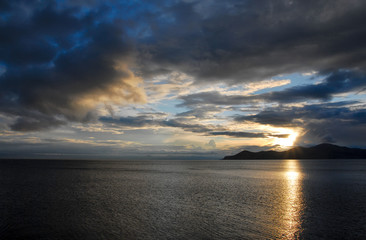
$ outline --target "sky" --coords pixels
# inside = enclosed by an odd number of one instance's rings
[[[84,0],[6,0],[0,3],[0,158],[93,159],[218,159],[245,149],[253,151],[268,150],[285,150],[293,146],[310,146],[325,142],[345,146],[366,148],[366,2],[362,0],[225,0],[145,0],[114,1]]]

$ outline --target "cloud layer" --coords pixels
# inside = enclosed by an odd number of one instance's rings
[[[0,3],[0,77],[0,138],[13,134],[29,134],[30,138],[65,126],[74,130],[79,123],[92,132],[91,124],[99,124],[101,131],[109,132],[111,138],[127,129],[143,131],[159,128],[173,129],[206,138],[203,143],[212,148],[223,146],[222,140],[288,138],[288,133],[270,132],[269,128],[280,128],[303,129],[297,143],[306,144],[323,141],[366,146],[366,142],[360,136],[366,129],[364,96],[366,88],[366,2],[362,0],[291,0],[246,0],[208,1],[188,0],[128,1],[76,0],[53,0],[47,1],[27,0],[13,0]],[[178,139],[167,138],[160,143],[173,142]],[[302,75],[298,80],[292,74]]]
[[[361,71],[365,69],[365,53],[366,31],[364,27],[366,4],[362,1],[315,1],[227,1],[223,3],[216,1],[158,1],[153,4],[142,1],[128,4],[111,1],[50,1],[44,2],[19,0],[3,4],[0,11],[2,15],[0,29],[6,34],[1,39],[0,61],[7,71],[1,75],[1,86],[0,111],[14,115],[16,121],[11,128],[15,130],[34,130],[68,121],[87,121],[93,116],[93,110],[98,103],[110,101],[119,103],[147,101],[139,86],[140,80],[135,74],[145,78],[150,76],[177,71],[193,76],[196,82],[209,80],[224,81],[228,83],[261,80],[280,74],[314,70],[322,73],[339,74],[338,69],[347,69]],[[334,92],[340,81],[332,80],[318,86],[291,88],[287,92],[268,94],[262,97],[269,101],[287,101],[294,98],[316,99],[329,97],[328,91]],[[350,86],[343,84],[340,88],[350,90],[364,83],[358,82]],[[245,101],[245,97],[231,97],[228,102]]]
[[[107,23],[99,22],[102,9],[82,15],[82,9],[70,7],[58,9],[55,1],[48,4],[13,1],[5,13],[9,15],[2,20],[1,31],[7,33],[5,38],[1,40],[1,61],[7,70],[1,75],[0,90],[0,110],[17,118],[11,126],[13,130],[21,131],[38,130],[65,123],[67,121],[88,121],[95,118],[93,111],[98,103],[108,102],[122,103],[129,102],[142,102],[146,101],[144,92],[139,87],[140,81],[129,68],[129,64],[133,59],[133,46],[129,43],[122,24],[115,22]],[[21,6],[27,9],[22,11]]]
[[[366,31],[363,26],[366,19],[364,12],[366,8],[365,2],[356,0],[348,1],[344,0],[328,1],[290,1],[286,0],[276,1],[265,0],[261,1],[233,1],[224,2],[212,1],[181,1],[176,4],[161,9],[148,19],[152,22],[147,43],[140,48],[144,50],[143,67],[143,72],[147,74],[153,74],[175,70],[181,71],[192,75],[201,80],[214,80],[232,82],[238,82],[265,79],[279,74],[309,71],[335,71],[341,68],[354,69],[365,69],[365,49]]]
[[[303,128],[305,132],[298,140],[298,144],[311,144],[314,142],[329,142],[347,145],[364,146],[366,142],[363,137],[366,132],[366,111],[363,106],[357,106],[358,102],[342,102],[344,103],[330,104],[325,104],[309,105],[302,107],[279,107],[265,110],[256,114],[247,116],[239,116],[234,119],[238,122],[247,121],[270,125],[278,127],[287,127],[294,128],[299,127]]]

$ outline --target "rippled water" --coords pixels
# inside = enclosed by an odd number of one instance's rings
[[[0,239],[249,239],[366,239],[366,160],[279,160],[233,161],[44,161],[4,161],[0,162]]]

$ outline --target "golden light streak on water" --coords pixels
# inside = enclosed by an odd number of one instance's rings
[[[303,206],[302,185],[302,175],[299,168],[299,164],[297,160],[286,160],[286,172],[284,172],[286,184],[285,192],[284,197],[285,205],[284,222],[285,230],[284,239],[298,239],[301,232],[301,217],[303,210],[304,204]]]

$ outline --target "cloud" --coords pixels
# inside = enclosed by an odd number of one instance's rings
[[[114,127],[136,128],[151,127],[165,127],[178,128],[190,132],[197,133],[205,135],[218,136],[227,136],[239,138],[264,138],[272,136],[277,137],[287,137],[285,136],[268,134],[268,133],[242,132],[231,131],[224,127],[219,125],[205,124],[200,124],[193,121],[193,122],[188,119],[153,119],[149,116],[142,115],[133,117],[132,116],[126,117],[121,117],[117,119],[109,117],[101,117],[100,120],[102,123],[109,127],[113,126]]]
[[[231,105],[254,104],[260,102],[266,102],[271,103],[275,102],[282,103],[287,103],[306,102],[310,100],[328,101],[338,94],[362,91],[366,89],[366,72],[345,70],[338,70],[338,71],[327,73],[321,73],[320,77],[324,77],[323,81],[319,83],[291,87],[280,91],[275,91],[261,94],[247,95],[227,95],[217,91],[203,92],[183,96],[179,97],[184,101],[177,106],[193,107],[203,105]]]
[[[76,15],[81,13],[82,8],[73,8],[57,9],[55,3],[51,2],[48,4],[34,5],[29,9],[31,13],[25,21],[20,21],[17,17],[19,13],[17,3],[9,12],[10,16],[5,25],[1,25],[2,31],[7,33],[1,41],[1,57],[0,61],[4,63],[7,71],[0,76],[0,111],[15,116],[17,121],[11,125],[12,129],[18,131],[29,131],[43,129],[73,121],[85,122],[95,118],[93,111],[99,103],[113,102],[118,104],[131,103],[142,103],[146,101],[146,97],[140,86],[142,80],[134,75],[129,68],[133,61],[133,47],[128,42],[124,26],[117,22],[105,23],[97,23],[98,17],[92,14],[78,17]]]
[[[121,117],[117,119],[112,118],[108,117],[102,117],[99,119],[102,123],[111,125],[112,126],[121,126],[131,128],[154,127],[167,127],[180,128],[184,130],[197,133],[202,133],[209,132],[211,128],[208,126],[202,124],[188,123],[173,119],[153,119],[148,115],[141,115],[139,116],[135,116]]]
[[[31,116],[26,116],[18,117],[11,125],[11,129],[14,131],[34,131],[42,129],[47,129],[65,124],[64,120],[57,119],[56,117],[49,117],[48,115],[40,114],[34,113],[36,114],[31,114]]]
[[[252,103],[256,97],[251,96],[235,95],[229,95],[221,94],[220,92],[216,91],[213,91],[209,92],[202,92],[181,96],[180,99],[184,101],[177,106],[179,106],[183,107],[183,106],[187,107],[198,106],[207,104],[208,105],[238,105]]]
[[[209,105],[211,106],[198,106],[196,107],[191,110],[183,112],[176,114],[177,117],[182,117],[200,119],[200,120],[207,119],[219,119],[220,117],[216,115],[226,110],[224,107]]]
[[[242,132],[228,131],[225,131],[221,132],[213,132],[209,133],[212,135],[219,136],[226,136],[238,138],[264,138],[271,137],[282,138],[286,138],[290,135],[288,134],[272,134],[266,133],[248,132]]]
[[[348,93],[352,91],[357,91],[366,88],[366,76],[365,72],[344,70],[339,70],[329,73],[325,73],[326,76],[322,83],[317,84],[298,86],[286,89],[282,91],[273,92],[262,95],[262,98],[267,101],[286,102],[293,102],[311,100],[331,100],[334,95],[344,93]]]
[[[253,115],[245,116],[241,116],[235,117],[235,120],[239,122],[244,121],[251,121],[263,124],[268,124],[276,126],[280,126],[284,127],[289,126],[297,126],[302,124],[310,119],[318,120],[331,119],[335,119],[352,121],[354,123],[362,123],[364,115],[365,109],[356,110],[352,110],[348,107],[345,106],[354,104],[359,102],[351,101],[347,101],[345,102],[339,102],[336,104],[321,104],[307,105],[303,107],[279,107],[265,110]]]
[[[214,135],[218,135],[234,137],[243,138],[262,138],[266,137],[266,134],[262,133],[243,132],[234,132],[226,131],[224,132],[212,132],[209,134]]]
[[[144,83],[144,89],[146,90],[148,97],[150,103],[169,99],[173,99],[177,96],[183,94],[188,94],[192,90],[191,86],[193,82],[193,79],[184,74],[176,72],[172,72],[172,73],[155,77],[151,79],[146,79]]]
[[[212,139],[205,145],[208,146],[210,148],[215,149],[216,148],[216,144],[214,140]]]
[[[239,116],[234,119],[238,122],[248,121],[279,127],[300,128],[304,129],[303,135],[298,138],[297,142],[300,144],[311,144],[324,142],[333,142],[339,144],[358,146],[362,146],[366,144],[366,140],[361,137],[366,133],[366,111],[361,105],[361,108],[357,107],[359,102],[351,101],[324,104],[308,105],[301,107],[278,107],[265,110],[253,115],[245,116]]]
[[[281,74],[297,72],[328,71],[334,71],[340,69],[360,69],[365,70],[366,62],[363,56],[365,52],[366,32],[364,28],[366,3],[360,0],[337,0],[333,2],[313,0],[304,2],[282,0],[274,2],[270,0],[258,1],[253,0],[243,1],[230,0],[223,3],[216,1],[178,1],[174,4],[164,5],[149,16],[151,33],[146,39],[145,44],[140,45],[141,53],[141,70],[146,76],[175,71],[183,72],[203,81],[215,80],[235,83],[245,81],[262,80]]]
[[[213,126],[195,123],[188,123],[174,119],[153,119],[148,115],[142,115],[136,116],[121,117],[117,119],[112,118],[108,117],[102,117],[99,119],[102,123],[107,124],[111,126],[115,126],[131,128],[154,127],[166,127],[179,128],[188,131],[198,133],[205,133],[210,132],[212,128],[217,128]]]
[[[255,82],[248,83],[246,87],[247,87],[248,91],[247,89],[246,93],[251,93],[259,90],[272,88],[286,85],[291,83],[291,80],[289,79],[276,80],[270,79],[272,80],[267,80]]]

